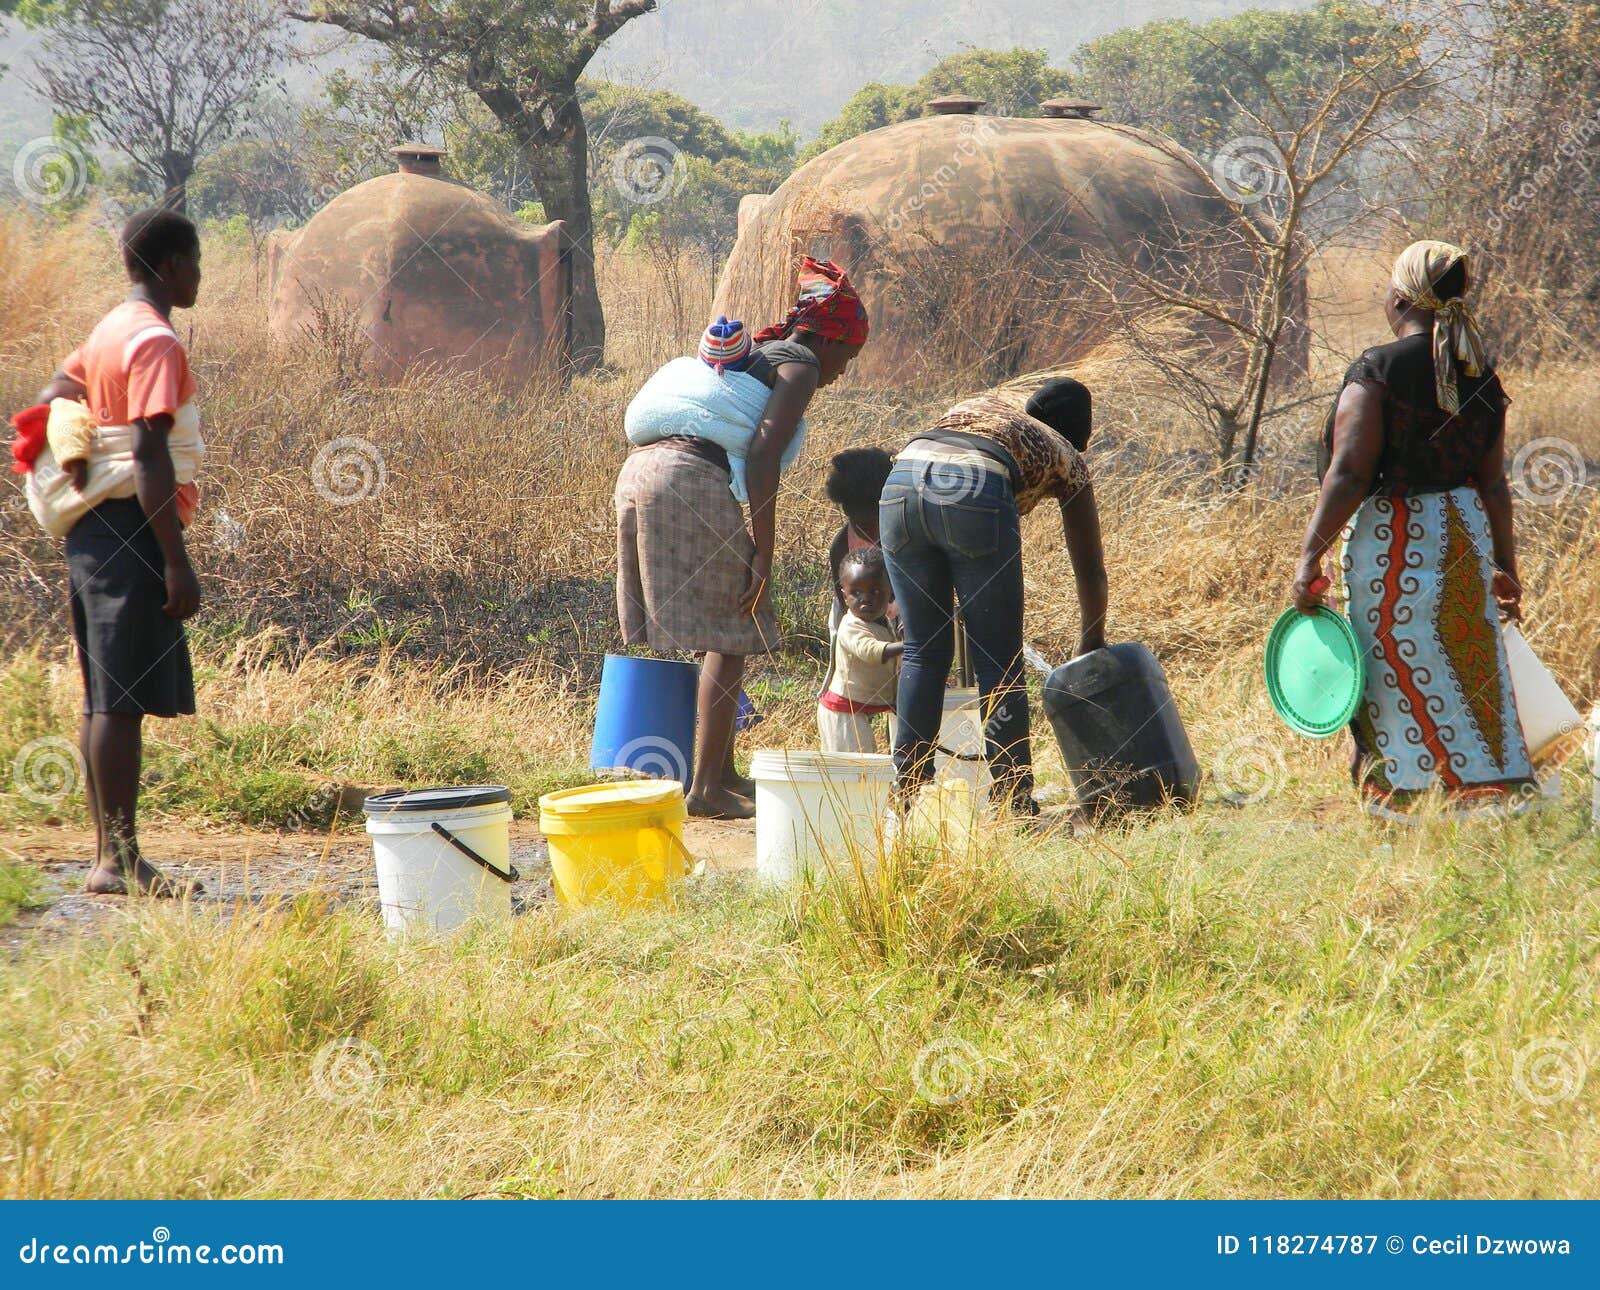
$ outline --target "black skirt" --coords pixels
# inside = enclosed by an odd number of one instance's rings
[[[137,498],[104,501],[74,526],[66,538],[73,624],[85,689],[84,712],[172,716],[195,713],[192,667],[183,625],[166,614],[165,560]]]

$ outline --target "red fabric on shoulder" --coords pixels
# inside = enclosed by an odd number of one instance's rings
[[[9,421],[17,433],[10,447],[13,459],[12,473],[25,474],[31,471],[34,463],[46,445],[49,410],[48,404],[37,404],[14,414]]]

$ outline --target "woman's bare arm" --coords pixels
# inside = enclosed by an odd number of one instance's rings
[[[1373,388],[1356,382],[1345,386],[1336,409],[1332,462],[1324,478],[1318,501],[1305,534],[1299,568],[1293,587],[1294,604],[1303,612],[1312,613],[1323,601],[1321,592],[1310,589],[1322,575],[1322,562],[1329,548],[1368,495],[1383,448],[1384,436],[1381,398]]]
[[[1505,468],[1505,426],[1502,412],[1498,434],[1476,470],[1476,478],[1489,523],[1495,568],[1494,591],[1501,610],[1513,618],[1519,618],[1522,590],[1518,568],[1513,517],[1513,499]]]
[[[746,456],[745,467],[752,531],[756,553],[751,582],[740,602],[741,613],[754,615],[768,595],[775,548],[776,520],[775,505],[780,463],[817,388],[819,376],[817,369],[805,363],[782,363],[776,368],[774,385]]]
[[[1092,483],[1087,481],[1060,500],[1065,543],[1073,569],[1080,609],[1080,636],[1076,653],[1080,655],[1104,647],[1109,591],[1104,557],[1102,533]]]
[[[201,591],[186,550],[176,502],[177,480],[167,441],[174,417],[164,413],[133,421],[134,437],[133,459],[137,497],[164,557],[167,594],[165,613],[181,620],[192,616],[199,608]]]

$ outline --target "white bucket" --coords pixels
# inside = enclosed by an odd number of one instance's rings
[[[510,863],[509,825],[512,818],[509,790],[497,785],[384,794],[366,799],[367,832],[372,835],[383,920],[390,934],[449,932],[475,919],[494,924],[508,922],[512,916],[511,883],[518,876]]]
[[[882,837],[894,779],[894,763],[889,755],[795,751],[758,751],[752,756],[751,775],[755,782],[757,873],[763,880],[792,883],[828,855],[836,861],[848,858],[852,847],[875,859]]]
[[[992,775],[986,758],[986,743],[983,727],[981,699],[977,688],[957,688],[946,689],[939,741],[940,749],[935,755],[934,780],[960,779],[968,784],[972,803],[986,804]]]
[[[928,846],[957,854],[969,854],[979,838],[979,823],[982,816],[980,805],[972,799],[969,781],[957,778],[946,778],[925,785],[913,803],[903,823],[904,835],[913,845]]]
[[[1505,623],[1503,632],[1513,693],[1531,761],[1539,768],[1561,761],[1584,742],[1588,728],[1581,715],[1537,657],[1515,624]]]

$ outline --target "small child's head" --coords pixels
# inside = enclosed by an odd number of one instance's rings
[[[1078,451],[1084,451],[1092,433],[1092,398],[1089,390],[1078,381],[1068,378],[1059,378],[1048,381],[1039,387],[1026,403],[1025,410],[1028,415],[1056,430]]]
[[[749,364],[753,351],[750,337],[742,321],[719,317],[703,334],[698,350],[699,358],[717,371],[719,375],[725,371],[744,371]]]
[[[879,547],[862,547],[848,552],[840,562],[840,587],[846,607],[858,618],[868,622],[882,620],[892,596],[892,592],[882,551]]]
[[[881,493],[893,466],[893,459],[887,451],[876,446],[842,450],[831,459],[831,469],[825,487],[827,497],[841,508],[847,518],[858,530],[875,539],[878,532],[878,507]]]

